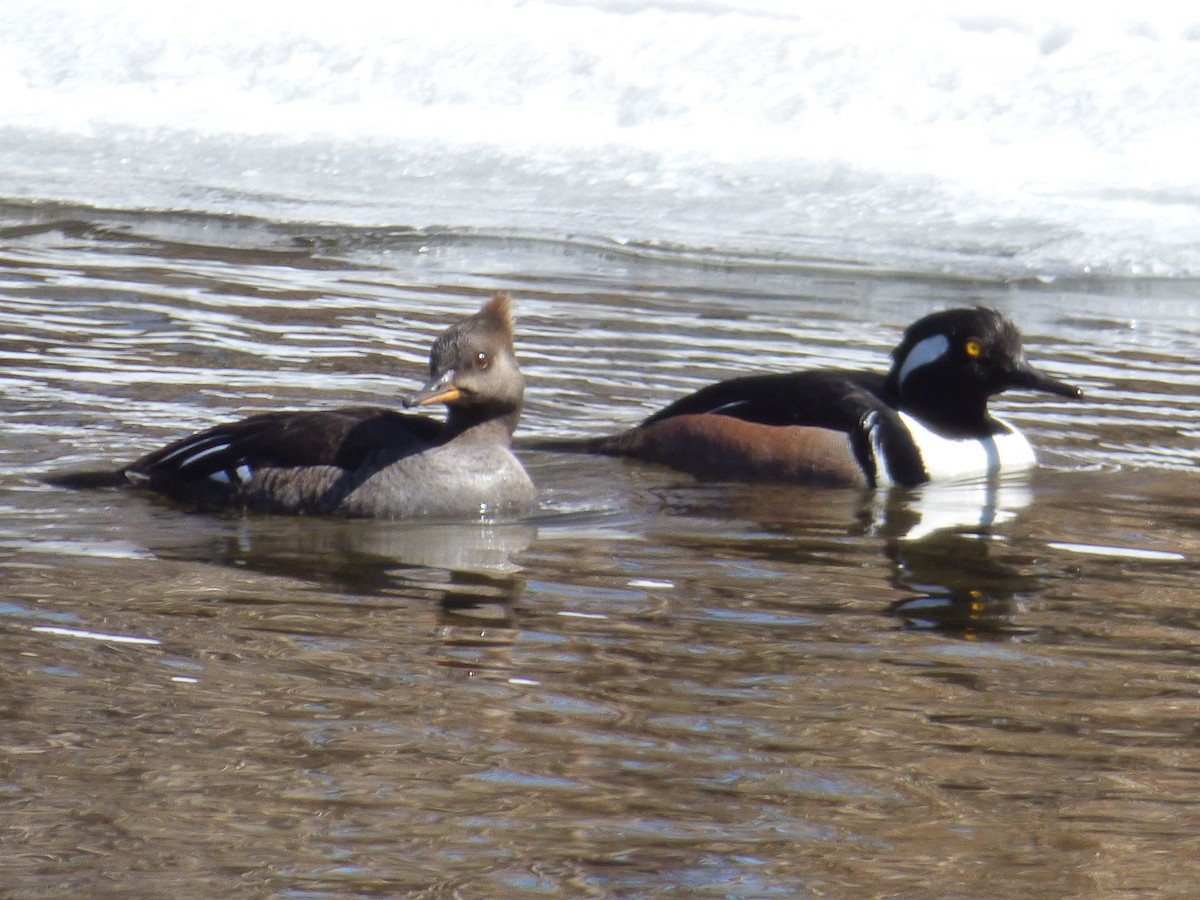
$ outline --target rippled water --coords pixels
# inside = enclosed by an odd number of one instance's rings
[[[1192,893],[1200,887],[1197,584],[1200,310],[1188,281],[1001,284],[891,277],[813,260],[703,256],[657,247],[522,240],[519,236],[279,227],[233,218],[111,215],[49,208],[6,212],[0,235],[0,352],[5,438],[0,444],[0,654],[0,855],[12,896],[643,896],[1101,896]],[[882,366],[903,325],[934,308],[982,301],[1004,308],[1023,326],[1034,362],[1085,388],[1085,402],[1013,395],[998,406],[1029,433],[1045,464],[1029,480],[888,494],[704,483],[647,466],[526,451],[542,507],[530,523],[485,527],[199,515],[119,492],[74,493],[42,485],[44,473],[129,458],[193,429],[262,409],[392,402],[421,379],[431,336],[498,287],[515,292],[519,354],[531,384],[522,435],[598,433],[629,423],[693,386],[736,372],[828,365]]]

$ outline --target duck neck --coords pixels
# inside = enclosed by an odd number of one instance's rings
[[[520,408],[506,410],[493,408],[466,408],[451,406],[448,410],[444,435],[445,443],[454,440],[476,440],[511,445],[511,440],[520,416]]]
[[[893,376],[884,386],[889,400],[900,410],[912,416],[937,433],[949,438],[963,438],[984,437],[1002,430],[1002,426],[991,415],[988,409],[988,396],[976,390],[964,390],[943,379],[923,378],[918,372],[907,378],[901,392]]]
[[[959,398],[943,397],[934,402],[925,403],[912,401],[901,402],[900,409],[920,421],[932,430],[946,437],[955,438],[967,438],[984,437],[995,432],[999,428],[987,409],[986,399],[981,402],[977,398],[963,397]]]

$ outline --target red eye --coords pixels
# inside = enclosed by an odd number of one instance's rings
[[[490,364],[490,356],[485,352],[481,351],[476,354],[474,361],[474,367],[479,370],[487,369]]]

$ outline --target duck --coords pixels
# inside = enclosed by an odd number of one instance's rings
[[[378,406],[357,406],[328,410],[267,412],[181,438],[114,471],[72,473],[48,480],[62,487],[114,486],[138,489],[201,508],[385,519],[427,518],[464,519],[522,516],[536,507],[536,491],[527,473],[512,451],[512,437],[522,410],[525,382],[515,355],[510,295],[498,292],[478,312],[451,325],[433,342],[425,386],[402,399],[406,410],[445,404],[445,420]]]
[[[634,427],[616,434],[572,442],[551,442],[542,449],[570,449],[661,464],[702,478],[728,480],[766,480],[865,488],[890,486],[913,487],[932,481],[969,479],[1030,469],[1037,462],[1031,444],[1016,427],[988,411],[991,397],[1011,389],[1040,391],[1076,400],[1082,391],[1035,368],[1027,361],[1018,328],[1000,312],[986,306],[937,311],[909,325],[892,354],[889,372],[823,370],[747,375],[711,384],[666,406]]]

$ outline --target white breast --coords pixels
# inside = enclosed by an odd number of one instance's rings
[[[900,412],[899,416],[920,452],[925,469],[931,481],[978,478],[1002,472],[1006,473],[1024,470],[1035,466],[1036,458],[1032,447],[1022,434],[1003,420],[998,420],[1007,430],[999,434],[983,438],[953,439],[938,435],[904,412]],[[886,476],[886,466],[880,466],[879,484],[891,483]]]

